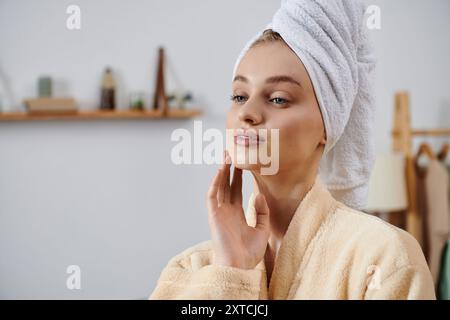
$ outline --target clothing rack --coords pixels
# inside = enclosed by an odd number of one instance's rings
[[[450,129],[439,129],[419,130],[412,128],[411,124],[410,103],[409,93],[404,91],[396,93],[395,98],[394,121],[392,133],[393,143],[393,151],[402,153],[405,157],[405,171],[408,206],[406,210],[406,230],[417,239],[419,235],[419,218],[417,208],[417,202],[416,179],[414,166],[413,141],[414,137],[437,137],[450,136]]]

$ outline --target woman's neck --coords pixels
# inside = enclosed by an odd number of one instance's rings
[[[317,167],[309,170],[289,170],[286,172],[280,172],[276,175],[268,176],[252,172],[254,179],[254,194],[262,193],[265,197],[270,211],[270,232],[269,245],[272,249],[272,251],[277,252],[286,231],[298,207],[305,196],[314,184],[317,173]]]
[[[305,196],[312,187],[315,181],[317,173],[317,168],[302,172],[299,170],[290,170],[285,175],[281,172],[273,176],[265,176],[253,173],[254,179],[254,194],[263,193],[266,199],[270,212],[270,235],[268,240],[268,244],[264,258],[268,284],[270,282],[276,258],[284,236],[293,217],[298,207]]]

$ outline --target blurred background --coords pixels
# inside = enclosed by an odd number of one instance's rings
[[[0,0],[0,108],[5,116],[0,115],[0,299],[21,299],[144,299],[151,293],[162,269],[171,257],[196,243],[209,239],[205,195],[217,165],[175,165],[170,158],[172,146],[171,133],[178,128],[193,130],[194,120],[203,120],[203,130],[210,128],[224,129],[225,118],[230,102],[232,71],[238,54],[247,41],[268,23],[279,6],[279,0],[256,1],[154,0],[150,1],[88,0],[44,0],[38,1]],[[373,0],[368,3],[381,7],[381,29],[370,31],[377,54],[375,147],[378,156],[392,152],[395,96],[400,91],[408,91],[411,128],[450,128],[450,2],[446,0]],[[101,103],[101,91],[105,86],[104,68],[110,67],[114,73],[117,110],[130,108],[130,95],[138,93],[147,109],[151,109],[156,85],[158,49],[162,45],[165,50],[165,91],[191,93],[191,106],[201,110],[202,114],[195,117],[155,119],[134,119],[127,116],[108,119],[53,119],[32,121],[18,114],[26,111],[23,100],[38,97],[38,88],[45,91],[45,76],[51,77],[53,97],[73,97],[80,110],[95,110]],[[412,153],[425,141],[436,153],[449,137],[445,134],[412,138]],[[81,270],[81,290],[68,290],[66,283],[69,265],[78,265]],[[66,25],[69,5],[78,5],[81,15],[81,29],[71,31]],[[247,199],[251,188],[250,179],[246,179],[245,193]]]

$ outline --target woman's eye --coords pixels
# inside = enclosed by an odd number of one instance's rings
[[[277,97],[278,98],[274,98],[270,100],[273,103],[279,105],[285,105],[288,101],[285,99]]]
[[[246,101],[246,98],[244,96],[236,95],[232,95],[231,98],[231,100],[237,103],[242,103]]]

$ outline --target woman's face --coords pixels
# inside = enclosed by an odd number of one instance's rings
[[[246,170],[257,171],[266,166],[260,161],[249,161],[249,153],[259,149],[268,150],[272,161],[276,155],[276,135],[271,133],[271,129],[279,129],[279,168],[278,172],[284,171],[290,173],[293,168],[307,170],[318,164],[325,144],[325,132],[321,115],[312,84],[305,68],[300,60],[296,55],[284,42],[278,41],[259,44],[248,51],[239,64],[232,85],[232,104],[228,113],[226,127],[234,133],[231,137],[232,141],[227,141],[227,148],[236,167]],[[262,129],[267,131],[267,138],[252,136],[252,133],[258,133]],[[246,136],[247,131],[250,137]]]

